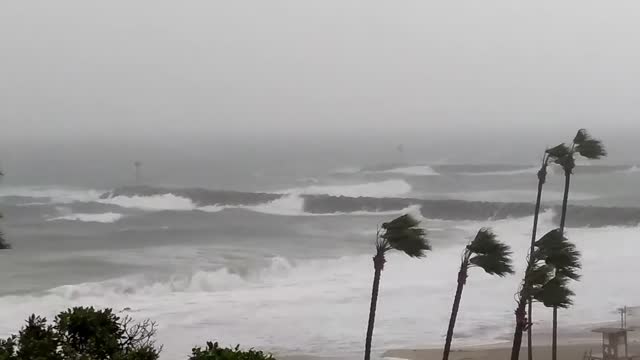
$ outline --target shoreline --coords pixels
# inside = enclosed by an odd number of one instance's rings
[[[449,358],[451,360],[487,360],[510,359],[512,344],[506,341],[503,342],[478,345],[458,346],[453,345]],[[589,336],[585,336],[564,338],[559,339],[558,350],[558,358],[562,360],[583,360],[585,353],[591,352],[595,354],[602,352],[601,348],[602,344],[600,336],[595,334]],[[442,360],[442,346],[414,349],[391,349],[384,352],[381,358],[388,359],[421,360]],[[533,352],[536,359],[551,359],[551,345],[549,341],[541,341],[540,336],[535,336],[538,341],[534,340]],[[633,332],[634,328],[630,328],[628,343],[629,347],[629,354],[640,354],[640,338]],[[526,359],[527,355],[526,337],[522,343],[520,359]]]

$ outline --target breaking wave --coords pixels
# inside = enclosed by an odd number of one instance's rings
[[[33,201],[36,199],[46,200],[52,203],[63,204],[67,204],[75,202],[86,202],[93,201],[99,198],[105,191],[77,189],[58,187],[20,187],[4,187],[0,189],[0,197],[7,197],[26,198],[31,199],[30,204],[40,204],[40,201]]]
[[[288,189],[271,193],[226,191],[197,188],[168,188],[145,186],[123,187],[99,195],[94,191],[71,192],[57,191],[45,191],[48,196],[62,201],[69,210],[60,212],[53,220],[60,220],[107,223],[120,220],[119,214],[130,215],[124,210],[137,211],[197,211],[214,213],[229,210],[242,210],[280,216],[324,216],[348,214],[353,215],[379,215],[413,211],[431,219],[456,220],[479,220],[513,218],[530,216],[533,209],[532,203],[534,196],[528,192],[511,191],[489,192],[445,193],[429,199],[412,197],[412,186],[404,180],[393,179],[384,181],[337,185],[317,185]],[[573,204],[568,225],[574,227],[598,227],[614,225],[634,226],[640,223],[640,208],[622,207],[594,207]],[[578,200],[591,200],[595,197],[588,194],[575,194]],[[544,210],[558,210],[557,204],[546,204]]]
[[[86,222],[105,223],[113,223],[121,219],[123,215],[118,213],[108,212],[109,213],[95,214],[85,214],[81,213],[62,216],[49,219],[48,221],[57,221],[61,220],[74,221]]]
[[[123,207],[151,211],[169,210],[174,211],[189,211],[196,210],[208,212],[218,212],[228,209],[243,209],[258,212],[277,215],[305,215],[305,209],[306,197],[315,195],[359,198],[363,196],[382,198],[401,196],[408,193],[413,189],[405,180],[387,180],[387,181],[348,185],[330,185],[322,186],[316,185],[300,188],[287,189],[273,193],[251,193],[196,189],[176,189],[149,187],[129,187],[117,189],[103,194],[96,202]],[[368,214],[368,210],[356,210],[352,212],[362,214]],[[340,209],[327,214],[340,213]],[[393,210],[400,210],[406,208],[410,205]]]
[[[225,267],[213,268],[190,267],[162,274],[140,273],[103,281],[61,286],[37,294],[1,296],[0,332],[5,333],[33,312],[50,316],[70,306],[89,305],[127,310],[142,318],[152,318],[165,326],[165,335],[179,340],[169,350],[181,354],[190,346],[196,334],[205,331],[223,336],[222,341],[235,341],[250,328],[250,339],[259,339],[251,343],[262,347],[281,346],[286,349],[309,348],[321,355],[326,353],[326,344],[334,344],[340,352],[358,349],[361,343],[360,324],[365,323],[370,292],[371,260],[370,253],[336,258],[290,259],[278,256],[262,258],[256,263],[254,258],[241,260]],[[380,323],[381,331],[390,335],[393,346],[410,348],[414,344],[426,340],[435,343],[442,337],[441,329],[447,326],[451,294],[457,268],[461,243],[451,246],[434,243],[434,253],[425,260],[417,260],[392,252],[388,258],[390,265],[385,271],[386,284],[385,305],[392,317]],[[632,302],[640,295],[639,290],[629,286],[629,279],[618,275],[638,273],[638,263],[633,250],[637,248],[638,228],[611,228],[602,229],[572,229],[570,236],[575,239],[583,255],[583,280],[575,284],[576,298],[585,299],[564,314],[567,324],[576,325],[606,321],[614,305]],[[513,289],[517,287],[518,277],[493,278],[479,272],[467,295],[477,301],[468,302],[468,313],[481,314],[473,321],[463,322],[460,331],[468,333],[483,329],[487,341],[497,341],[510,325]],[[529,217],[493,223],[496,234],[512,245],[516,254],[525,253],[529,235],[525,229],[531,223]],[[463,224],[461,237],[470,236],[485,223],[470,222]],[[518,272],[524,268],[524,257],[517,256],[513,262]],[[537,319],[545,328],[551,322],[550,316],[541,314]],[[603,280],[613,296],[599,297]],[[552,226],[552,220],[545,212],[541,220],[545,228]],[[326,322],[326,313],[333,313],[338,321]],[[415,312],[421,307],[435,310],[428,312]],[[603,259],[615,259],[615,267]],[[309,327],[290,327],[294,323]],[[248,313],[258,315],[246,317]],[[436,324],[425,327],[425,323]]]
[[[530,167],[532,168],[519,169],[515,170],[497,171],[475,172],[463,172],[459,173],[460,175],[473,176],[507,176],[520,175],[537,174],[539,167]]]
[[[439,173],[429,166],[425,165],[420,165],[416,166],[400,167],[382,171],[380,171],[384,173],[399,174],[413,176],[436,176],[440,175]]]
[[[171,193],[166,193],[149,196],[141,196],[137,195],[131,196],[120,195],[112,197],[100,199],[97,202],[105,204],[115,205],[125,208],[132,208],[146,210],[167,210],[184,211],[195,210],[198,206],[190,199],[185,197],[177,196]]]
[[[471,220],[504,219],[530,216],[533,208],[531,201],[525,199],[534,199],[528,192],[523,195],[520,202],[508,201],[493,194],[489,197],[485,193],[473,194],[464,198],[423,199],[393,195],[409,193],[412,187],[403,180],[389,180],[382,182],[348,185],[314,186],[284,190],[276,193],[254,193],[234,192],[200,189],[176,189],[149,187],[132,187],[117,189],[102,195],[98,202],[128,208],[150,211],[191,211],[216,212],[233,209],[240,209],[267,214],[287,216],[338,215],[344,214],[357,215],[370,215],[391,214],[412,211],[430,219],[457,220]],[[640,208],[614,207],[603,207],[571,205],[571,215],[568,225],[575,227],[597,227],[613,225],[634,226],[640,223]],[[557,204],[543,206],[544,210],[559,211]],[[580,200],[593,199],[591,195],[585,194]],[[507,197],[514,197],[507,192]]]
[[[411,185],[404,180],[396,179],[384,181],[345,185],[317,185],[301,188],[287,189],[276,193],[303,195],[322,195],[337,196],[360,197],[395,197],[405,195],[412,191]]]
[[[74,299],[109,294],[117,296],[128,295],[164,295],[179,292],[213,292],[227,290],[237,287],[245,286],[252,283],[263,283],[268,282],[275,278],[286,276],[295,266],[287,259],[280,257],[274,257],[268,261],[265,267],[238,272],[232,271],[228,268],[224,267],[217,270],[197,270],[191,273],[181,274],[176,274],[167,279],[139,276],[119,278],[101,282],[72,285],[67,285],[49,290],[49,293],[68,299]]]

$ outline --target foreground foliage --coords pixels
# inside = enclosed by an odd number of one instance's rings
[[[109,309],[97,310],[92,307],[75,307],[57,315],[52,324],[48,323],[46,318],[34,315],[30,316],[18,335],[14,335],[5,340],[0,340],[0,360],[155,360],[159,358],[161,348],[155,346],[156,323],[147,320],[141,323],[134,323],[130,317],[120,318]]]
[[[46,318],[34,315],[30,316],[18,334],[5,339],[0,339],[0,360],[157,360],[162,349],[154,344],[157,327],[155,322],[147,320],[137,323],[127,316],[120,318],[111,309],[97,310],[92,307],[75,307],[57,315],[51,325]],[[197,347],[192,350],[189,360],[275,360],[271,355],[251,349],[243,352],[238,345],[234,348],[223,348],[216,343],[208,342],[205,348]]]
[[[218,343],[208,342],[206,348],[197,347],[192,350],[192,354],[189,358],[189,360],[275,360],[270,354],[266,354],[261,351],[258,351],[251,349],[247,351],[240,350],[239,345],[234,348],[221,348]]]

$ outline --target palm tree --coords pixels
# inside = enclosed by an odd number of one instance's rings
[[[575,167],[575,155],[576,153],[588,159],[599,159],[607,155],[607,153],[601,141],[592,138],[586,129],[580,129],[577,133],[570,148],[564,146],[558,149],[559,151],[556,163],[562,166],[565,176],[565,182],[560,225],[560,231],[564,234],[566,220],[569,192],[571,180],[571,176]],[[553,306],[553,324],[552,347],[552,360],[557,360],[557,311],[559,306]]]
[[[374,274],[371,301],[366,339],[364,359],[370,360],[372,340],[380,281],[382,271],[386,262],[385,254],[391,250],[397,250],[403,252],[411,257],[420,258],[425,256],[426,251],[431,250],[431,246],[426,236],[426,231],[418,226],[420,222],[409,215],[403,215],[390,222],[383,223],[376,235],[376,253],[373,258],[374,268]]]
[[[541,207],[541,202],[543,187],[546,182],[547,170],[550,162],[558,159],[558,152],[565,148],[563,143],[553,148],[547,149],[544,154],[541,167],[537,174],[538,180],[536,203],[534,212],[534,216],[532,232],[529,254],[529,264],[533,264],[533,255],[537,233],[539,218]],[[529,298],[527,311],[528,315],[528,329],[527,333],[528,353],[528,360],[533,360],[533,354],[532,327],[533,298]],[[524,302],[524,299],[519,300]]]
[[[575,167],[575,155],[576,153],[588,159],[600,159],[608,155],[601,141],[592,138],[586,129],[580,129],[577,133],[570,148],[563,146],[563,148],[558,148],[557,158],[556,163],[562,166],[565,174],[565,183],[561,217],[560,228],[564,232],[566,217],[571,176]]]
[[[543,255],[547,264],[552,264],[554,269],[553,275],[546,284],[541,287],[535,297],[536,300],[544,304],[544,306],[553,308],[553,328],[552,359],[557,356],[557,308],[567,308],[572,305],[571,297],[575,294],[568,287],[568,280],[578,280],[579,276],[578,271],[581,267],[580,262],[580,254],[570,242],[565,238],[561,229],[557,229],[545,240],[550,242],[545,248],[554,248],[549,252]],[[544,237],[539,242],[545,241]]]
[[[9,243],[6,240],[2,231],[0,229],[0,250],[8,249],[11,247]],[[2,177],[4,175],[0,170],[0,177]],[[4,218],[3,217],[2,213],[0,213],[0,219]]]
[[[511,360],[518,360],[520,351],[523,332],[528,324],[525,311],[526,299],[532,298],[549,307],[557,307],[566,308],[572,304],[571,298],[574,293],[566,286],[569,279],[577,280],[579,276],[578,271],[580,267],[580,253],[576,250],[575,246],[566,239],[560,229],[556,229],[547,233],[539,240],[534,243],[534,249],[523,280],[519,295],[520,300],[516,312],[516,326],[511,356]]]
[[[529,257],[531,262],[531,256],[533,256],[535,239],[536,240],[539,217],[543,187],[546,182],[547,170],[550,159],[549,153],[545,150],[541,167],[537,174],[538,180],[536,203],[534,213],[534,217],[532,233]],[[528,337],[528,360],[532,360],[533,356],[532,349],[532,329],[530,325],[527,333]],[[528,305],[529,323],[532,324],[533,299],[529,298]]]
[[[461,300],[462,292],[468,276],[468,271],[470,267],[477,267],[483,269],[486,273],[502,277],[513,273],[510,256],[512,254],[508,246],[498,241],[494,233],[489,228],[482,228],[478,232],[475,238],[466,247],[462,255],[462,259],[457,281],[458,282],[444,348],[443,356],[443,360],[448,360],[457,316]]]
[[[0,233],[0,250],[10,249],[11,247],[9,243],[7,241],[4,236],[4,234],[1,230]],[[0,219],[2,218],[2,214],[0,214]]]

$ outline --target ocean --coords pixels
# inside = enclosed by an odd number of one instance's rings
[[[535,165],[504,165],[424,164],[417,162],[296,170],[296,164],[283,164],[291,170],[271,177],[261,173],[234,181],[231,173],[225,182],[210,182],[201,187],[176,181],[159,183],[146,176],[141,185],[104,181],[96,184],[40,178],[37,185],[25,185],[9,181],[0,185],[0,209],[5,216],[2,226],[15,249],[0,253],[0,336],[16,332],[31,312],[51,317],[58,312],[76,304],[109,307],[138,319],[151,318],[159,323],[158,343],[164,344],[163,359],[185,359],[193,346],[212,340],[231,345],[240,344],[286,355],[306,355],[358,359],[363,349],[373,272],[372,261],[376,225],[407,212],[421,219],[434,248],[424,260],[392,253],[383,272],[373,345],[377,356],[387,349],[438,346],[443,342],[455,288],[460,256],[465,245],[480,227],[490,227],[513,248],[517,276],[496,279],[473,269],[465,289],[456,329],[456,344],[492,343],[510,339],[513,328],[516,293],[528,246],[537,178]],[[579,328],[595,322],[614,320],[616,307],[639,304],[640,290],[629,284],[640,270],[636,254],[640,246],[640,168],[632,165],[579,165],[573,178],[568,219],[568,235],[583,254],[583,280],[572,285],[576,292],[574,308],[560,312],[560,328]],[[564,176],[552,169],[545,191],[540,233],[556,228]],[[534,313],[536,326],[547,327],[551,313],[540,308]]]

